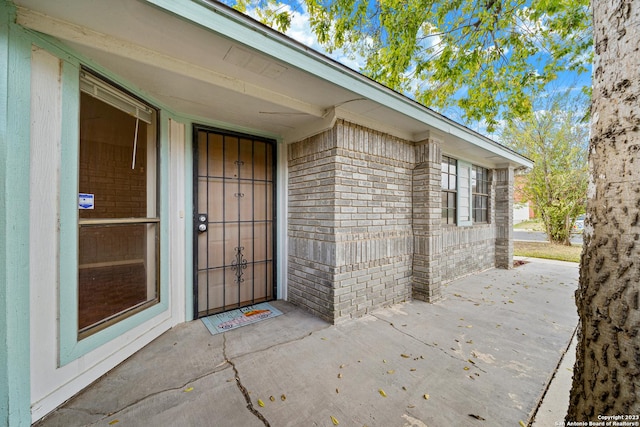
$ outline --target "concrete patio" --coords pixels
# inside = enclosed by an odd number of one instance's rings
[[[531,423],[541,400],[572,337],[578,320],[573,297],[578,278],[578,264],[530,259],[528,263],[510,270],[491,270],[457,280],[445,286],[442,300],[434,304],[414,301],[379,310],[367,316],[332,326],[285,302],[272,302],[284,315],[212,337],[201,321],[188,322],[166,333],[36,425],[41,426],[249,426],[383,426],[516,426]],[[563,420],[563,412],[555,421]]]

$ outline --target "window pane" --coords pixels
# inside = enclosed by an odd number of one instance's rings
[[[156,261],[157,224],[113,225],[81,226],[79,232],[79,286],[78,291],[79,299],[78,328],[82,330],[107,320],[118,314],[129,310],[157,298]]]
[[[79,210],[78,329],[83,336],[93,333],[95,326],[113,323],[159,300],[158,273],[159,224],[157,216],[157,143],[155,127],[157,112],[149,106],[144,119],[138,119],[99,99],[82,92],[80,98],[79,192],[93,195],[93,206]],[[127,94],[102,82],[120,100],[131,99],[132,105],[142,105]]]
[[[79,170],[79,192],[94,194],[94,209],[80,209],[79,218],[108,218],[147,217],[147,148],[147,124],[139,121],[136,142],[136,119],[121,111],[108,105],[97,99],[82,93],[81,98],[81,134]],[[134,144],[136,149],[134,154]]]

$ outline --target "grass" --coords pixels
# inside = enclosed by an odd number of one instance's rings
[[[580,262],[580,258],[582,250],[582,245],[576,245],[568,246],[552,244],[545,242],[530,242],[514,241],[514,255],[519,256],[528,257],[549,259],[572,262]]]

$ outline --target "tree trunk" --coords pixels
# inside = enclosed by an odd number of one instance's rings
[[[595,54],[590,146],[589,151],[590,175],[579,288],[575,296],[581,323],[579,330],[577,355],[567,421],[599,421],[598,415],[640,415],[640,176],[640,38],[640,2],[632,0],[593,0]]]

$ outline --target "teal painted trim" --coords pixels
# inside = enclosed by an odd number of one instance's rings
[[[168,156],[167,129],[160,128],[160,144],[158,153],[160,216],[160,302],[141,312],[131,316],[88,337],[78,340],[78,227],[77,195],[78,190],[79,122],[79,63],[64,62],[62,80],[62,139],[60,197],[60,312],[60,347],[59,364],[63,366],[104,345],[128,331],[150,320],[168,310],[170,295],[169,291],[168,246],[168,188]],[[110,77],[121,85],[120,79]]]
[[[186,303],[185,320],[194,319],[194,297],[193,290],[194,280],[193,249],[194,229],[189,225],[194,217],[194,203],[193,194],[194,190],[193,173],[194,164],[193,151],[193,125],[201,125],[216,128],[232,132],[236,132],[276,140],[276,151],[287,149],[280,136],[250,128],[190,115],[176,115],[171,117],[185,124],[185,174],[185,216],[186,220],[185,241],[185,263]],[[279,221],[275,221],[279,230],[276,244],[278,248],[282,248],[287,235],[281,235],[287,227],[280,227]],[[281,174],[281,170],[276,169],[278,178]],[[278,270],[278,279],[284,273]],[[277,186],[277,192],[285,191]]]
[[[0,425],[13,426],[27,426],[31,424],[30,393],[29,266],[29,215],[30,147],[30,69],[31,45],[19,26],[15,26],[15,7],[3,0],[0,4],[0,236],[0,355]]]
[[[532,167],[531,161],[492,140],[477,133],[468,128],[429,109],[415,101],[376,82],[342,65],[320,53],[313,51],[289,38],[249,19],[229,11],[223,6],[218,6],[202,0],[195,0],[180,2],[173,0],[143,0],[149,3],[216,33],[298,68],[310,74],[353,92],[428,125],[445,133],[453,135],[481,148],[494,152],[519,165]]]

